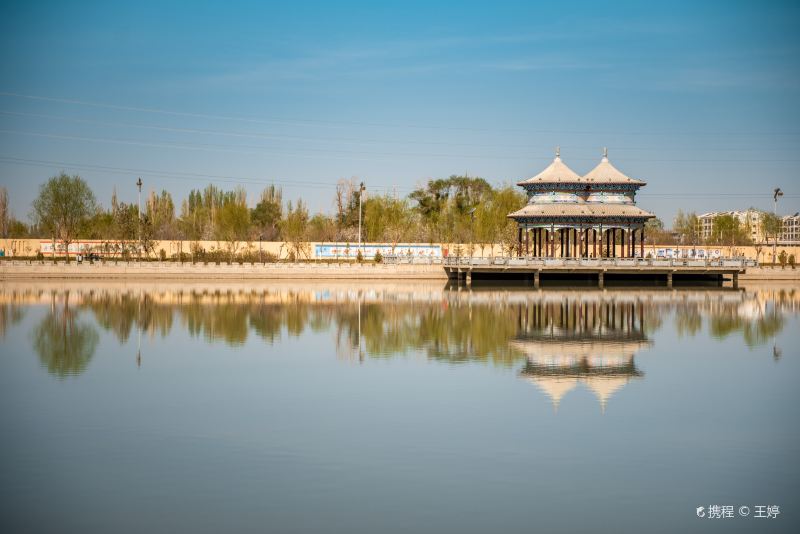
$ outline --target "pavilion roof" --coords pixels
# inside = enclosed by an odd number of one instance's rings
[[[560,150],[557,149],[555,158],[551,164],[541,172],[535,176],[526,180],[517,183],[522,187],[524,184],[545,183],[577,183],[582,182],[581,177],[564,163],[560,157]]]
[[[527,204],[522,208],[508,215],[509,218],[530,217],[595,217],[600,218],[623,217],[654,218],[653,214],[632,204],[613,204],[574,202],[568,203],[533,203]]]
[[[608,159],[607,150],[604,149],[604,154],[599,164],[587,174],[583,176],[582,182],[588,183],[605,184],[626,184],[647,185],[643,181],[628,177],[611,164]]]

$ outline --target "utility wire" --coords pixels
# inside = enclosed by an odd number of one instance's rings
[[[298,180],[260,180],[241,177],[150,169],[120,167],[81,163],[20,158],[12,156],[0,155],[0,161],[13,164],[36,166],[119,173],[133,176],[140,175],[147,175],[161,177],[167,179],[194,180],[198,178],[226,183],[233,183],[257,185],[268,185],[275,184],[293,186],[336,187],[336,183],[318,181]],[[676,193],[653,193],[640,191],[636,196],[684,198],[734,197],[755,198],[766,196],[772,197],[772,192],[727,193],[723,192],[692,192],[684,194]],[[397,190],[410,192],[415,189],[399,186],[380,184],[376,188],[393,188]],[[800,194],[786,194],[783,198],[800,198]]]
[[[165,109],[131,106],[64,98],[0,91],[0,96],[4,97],[52,102],[116,110],[197,118],[213,120],[235,121],[248,123],[261,124],[281,123],[312,124],[330,127],[358,126],[384,128],[398,128],[458,131],[528,133],[563,134],[639,136],[684,136],[688,134],[703,136],[736,136],[743,137],[772,136],[799,136],[800,132],[711,132],[685,132],[622,132],[579,130],[565,130],[510,128],[495,129],[467,127],[427,125],[349,121],[334,121],[315,119],[281,118],[276,117],[262,118],[255,118],[177,111]]]
[[[539,152],[535,148],[529,145],[482,143],[470,143],[447,141],[370,139],[346,137],[314,137],[252,132],[241,132],[225,130],[161,126],[117,121],[107,121],[37,113],[31,113],[7,110],[0,110],[0,115],[36,118],[69,122],[80,124],[87,124],[112,128],[130,128],[201,135],[221,136],[288,141],[333,142],[349,142],[373,144],[404,144],[505,148],[513,148],[524,149],[529,152]],[[771,147],[726,147],[722,148],[710,147],[701,147],[705,151],[766,152],[779,152],[793,149]],[[609,149],[616,150],[645,151],[663,151],[665,147],[637,147],[615,146],[611,145]],[[580,150],[598,149],[594,146],[560,145],[564,148]],[[688,150],[680,147],[677,150]],[[670,150],[676,150],[674,146]]]
[[[312,156],[307,154],[280,152],[275,152],[275,147],[255,146],[200,144],[185,143],[181,144],[163,143],[120,138],[99,138],[82,136],[51,134],[47,133],[0,129],[0,134],[20,135],[63,140],[132,145],[148,147],[187,150],[224,152],[256,155],[265,153],[280,156],[303,158]],[[302,148],[303,151],[331,154],[332,159],[355,159],[344,155],[361,156],[406,157],[430,157],[472,159],[497,159],[501,160],[514,159],[537,161],[549,161],[550,158],[515,155],[448,154],[438,153],[408,152],[375,152],[314,148]],[[646,162],[691,163],[799,163],[800,159],[782,159],[778,158],[760,159],[726,159],[672,158],[625,158],[625,161]],[[595,161],[597,158],[570,158],[576,161]],[[369,158],[354,158],[366,161],[376,161]],[[239,147],[252,149],[257,151],[240,150]]]

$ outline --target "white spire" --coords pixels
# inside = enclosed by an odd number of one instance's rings
[[[603,150],[603,161],[608,161],[608,151],[607,147],[604,147]]]

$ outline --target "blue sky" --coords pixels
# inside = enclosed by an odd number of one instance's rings
[[[331,211],[336,180],[358,177],[372,192],[406,194],[429,178],[467,172],[497,184],[512,183],[537,173],[552,159],[554,147],[560,144],[563,158],[578,173],[590,171],[608,145],[611,161],[627,174],[648,181],[638,203],[669,222],[678,209],[697,212],[750,207],[772,209],[771,189],[781,187],[786,193],[778,209],[784,213],[800,211],[800,6],[787,2],[327,2],[126,2],[29,2],[0,7],[0,183],[8,188],[14,214],[24,218],[41,182],[61,170],[84,176],[107,206],[114,186],[123,201],[136,201],[135,179],[141,174],[146,190],[168,189],[179,202],[191,188],[214,182],[226,188],[245,186],[252,201],[269,182],[282,186],[287,198],[303,198],[313,210]]]

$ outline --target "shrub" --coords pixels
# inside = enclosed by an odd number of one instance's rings
[[[383,259],[381,252],[379,250],[375,252],[374,259],[375,263],[382,263]]]

